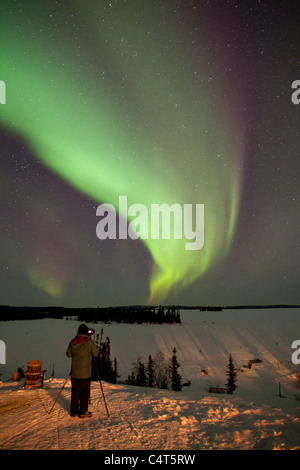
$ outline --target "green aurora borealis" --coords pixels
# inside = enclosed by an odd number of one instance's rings
[[[7,89],[7,105],[1,106],[0,123],[3,129],[16,135],[29,145],[36,158],[70,185],[99,204],[108,203],[117,207],[119,195],[127,195],[129,204],[140,203],[148,206],[155,203],[205,204],[205,240],[203,250],[187,252],[184,240],[142,240],[152,257],[148,302],[158,304],[179,293],[225,261],[232,247],[238,224],[245,181],[246,155],[249,136],[247,125],[250,88],[245,85],[247,63],[240,50],[226,55],[226,43],[231,40],[229,30],[220,32],[217,17],[213,26],[205,19],[205,7],[197,9],[197,16],[192,16],[194,2],[186,2],[186,8],[179,2],[152,2],[144,1],[137,2],[126,1],[104,2],[47,2],[47,8],[43,3],[23,2],[19,8],[1,5],[1,79],[5,81]],[[52,276],[45,264],[38,269],[28,265],[25,272],[28,282],[47,292],[57,302],[64,290],[64,280]],[[208,46],[213,36],[220,38],[223,33],[220,50]]]

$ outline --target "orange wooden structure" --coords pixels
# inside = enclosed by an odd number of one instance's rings
[[[44,375],[46,371],[47,370],[42,370],[42,362],[38,360],[32,360],[27,363],[27,372],[24,372],[25,378],[24,385],[25,389],[27,387],[38,387],[42,388],[44,383]]]

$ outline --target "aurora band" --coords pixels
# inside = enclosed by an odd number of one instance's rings
[[[210,270],[220,266],[231,248],[239,215],[246,154],[246,123],[244,109],[247,96],[237,87],[215,74],[213,82],[205,79],[207,64],[213,61],[206,47],[206,31],[200,32],[197,53],[197,66],[189,41],[173,22],[174,9],[171,2],[165,6],[168,29],[160,20],[161,8],[154,9],[151,2],[141,0],[139,8],[146,12],[140,25],[136,24],[136,2],[121,3],[106,11],[103,3],[92,0],[75,9],[77,24],[90,24],[89,35],[85,35],[85,27],[77,33],[81,48],[76,47],[73,22],[65,20],[65,4],[56,4],[56,15],[50,15],[39,5],[39,14],[32,16],[32,2],[22,2],[22,9],[0,7],[2,44],[1,49],[2,79],[7,86],[2,85],[2,101],[0,119],[1,128],[23,143],[35,157],[68,184],[99,204],[107,202],[117,208],[119,196],[126,194],[133,212],[137,202],[147,206],[149,213],[152,203],[181,204],[205,203],[205,241],[203,249],[186,249],[186,239],[143,238],[140,231],[143,253],[152,255],[149,265],[149,294],[147,304],[159,304],[171,295],[176,295]],[[40,286],[41,279],[51,280],[50,296],[61,294],[67,286],[67,281],[58,282],[51,277],[51,270],[46,264],[40,267],[42,274],[32,276],[30,265],[24,273],[29,283]],[[143,219],[120,213],[132,228]],[[137,54],[132,55],[131,48],[124,50],[125,44],[135,44]],[[145,28],[149,21],[154,33],[145,36]],[[216,73],[225,59],[222,55],[216,62]],[[169,46],[163,53],[158,53],[161,43]],[[243,73],[237,78],[242,83]],[[114,21],[117,27],[110,27]]]

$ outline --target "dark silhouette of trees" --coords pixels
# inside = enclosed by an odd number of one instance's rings
[[[78,321],[85,322],[112,322],[132,324],[136,323],[140,324],[145,323],[180,323],[181,321],[179,308],[174,306],[170,307],[160,306],[161,307],[143,306],[125,306],[123,307],[86,308],[80,309],[75,309],[76,313],[72,312],[73,315],[78,315]]]
[[[105,381],[114,383],[116,379],[116,370],[113,369],[112,361],[110,356],[111,352],[110,340],[107,336],[105,343],[102,343],[102,339],[103,329],[101,332],[101,337],[100,344],[97,345],[99,352],[99,354],[96,359],[98,370],[99,371],[100,379]],[[93,360],[92,365],[92,380],[98,380],[98,374],[97,369]]]
[[[146,386],[147,382],[147,379],[145,366],[143,362],[142,361],[142,357],[138,356],[136,361],[133,365],[131,376],[129,376],[129,382],[131,385]]]
[[[142,357],[138,356],[136,361],[133,365],[131,373],[128,376],[127,384],[133,385],[153,387],[155,386],[162,389],[168,389],[170,381],[171,379],[171,386],[174,391],[178,391],[182,390],[181,377],[178,371],[180,366],[177,360],[176,352],[176,348],[173,348],[173,356],[169,359],[169,363],[165,359],[164,354],[160,351],[157,352],[153,359],[151,355],[148,356],[148,361],[146,365],[142,362]]]
[[[53,306],[37,307],[27,307],[25,306],[19,307],[0,305],[0,321],[23,320],[27,320],[47,318],[66,319],[76,319],[82,323],[98,322],[107,323],[113,322],[122,323],[180,323],[180,307],[172,306],[167,307],[163,306],[158,307],[152,306],[129,306],[93,308],[88,307],[78,308],[57,307]]]
[[[103,380],[110,382],[113,378],[113,371],[112,362],[110,356],[110,340],[107,336],[105,344],[104,342],[100,351],[100,368]]]
[[[137,384],[141,386],[146,386],[147,382],[146,369],[141,357],[139,357],[138,367],[137,374]]]

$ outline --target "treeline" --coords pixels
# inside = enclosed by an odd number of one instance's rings
[[[181,323],[180,310],[218,311],[236,309],[250,309],[299,308],[299,305],[288,305],[280,304],[278,305],[267,305],[218,306],[140,306],[110,307],[72,308],[55,306],[41,307],[33,307],[23,306],[19,307],[0,305],[0,321],[23,320],[31,320],[48,318],[59,319],[68,318],[77,319],[83,322],[102,322],[106,323],[110,322],[123,323]]]
[[[62,307],[30,307],[24,306],[20,307],[8,306],[0,306],[0,321],[25,320],[31,320],[47,318],[62,319],[65,314],[65,309]]]
[[[180,313],[178,308],[174,306],[170,307],[160,306],[158,307],[134,306],[128,307],[115,307],[92,309],[84,309],[78,316],[78,320],[82,322],[96,322],[100,321],[105,323],[109,322],[124,323],[136,323],[140,324],[145,323],[181,323]]]
[[[81,322],[93,322],[95,323],[100,322],[107,323],[111,322],[122,323],[181,323],[180,312],[177,306],[161,306],[157,307],[139,306],[82,308],[48,307],[22,307],[0,306],[0,320],[4,321],[17,320],[30,320],[50,318],[55,319],[75,319]]]

